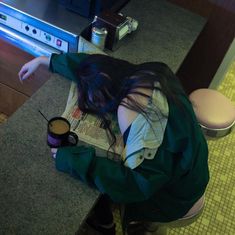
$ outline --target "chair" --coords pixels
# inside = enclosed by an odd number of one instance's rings
[[[134,228],[129,229],[132,230],[131,232],[127,231],[123,234],[128,235],[167,235],[169,229],[185,227],[186,226],[188,226],[195,222],[201,215],[203,211],[203,207],[200,212],[197,214],[191,217],[182,218],[171,222],[166,223],[154,222],[144,222],[136,224],[132,223]]]
[[[216,90],[208,89],[202,88],[204,89],[198,89],[192,92],[189,96],[190,101],[191,101],[197,118],[200,125],[205,135],[212,137],[221,137],[225,136],[231,132],[233,127],[235,123],[235,107],[233,103],[226,97]]]
[[[132,222],[128,225],[128,229],[123,233],[126,235],[167,235],[168,231],[168,229],[173,228],[178,228],[187,226],[195,222],[201,215],[203,211],[205,204],[205,199],[203,195],[194,205],[185,216],[179,219],[169,222],[146,222],[144,221]]]

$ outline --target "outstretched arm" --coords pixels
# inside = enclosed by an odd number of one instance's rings
[[[40,65],[45,65],[48,69],[49,67],[50,60],[49,57],[44,56],[40,56],[40,57],[35,58],[24,65],[23,66],[19,72],[18,75],[21,82],[26,79],[27,79],[31,76],[32,76],[35,71],[36,73],[36,71]]]
[[[20,81],[22,81],[29,78],[37,70],[40,65],[44,65],[53,73],[57,73],[66,78],[70,80],[76,81],[77,77],[77,69],[80,63],[89,56],[89,54],[81,53],[66,53],[62,54],[52,54],[51,57],[41,56],[34,59],[25,64],[21,69],[19,73],[19,77]]]

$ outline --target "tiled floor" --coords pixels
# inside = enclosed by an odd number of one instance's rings
[[[210,180],[206,194],[206,204],[205,209],[201,217],[193,224],[184,228],[173,229],[169,231],[168,235],[235,235],[235,129],[228,136],[214,140],[208,140],[209,155]],[[235,61],[229,69],[224,79],[218,89],[223,94],[230,99],[235,106]]]
[[[0,114],[0,124],[6,121],[7,120],[7,116],[5,114],[1,113]]]

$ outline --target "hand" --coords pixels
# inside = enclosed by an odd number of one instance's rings
[[[34,72],[37,70],[40,65],[47,65],[45,66],[49,67],[49,58],[44,56],[41,56],[34,59],[23,65],[21,69],[18,74],[19,78],[21,82],[24,80],[29,78],[33,76]]]
[[[56,159],[57,150],[59,149],[55,148],[51,148],[51,152],[53,160],[54,159]]]

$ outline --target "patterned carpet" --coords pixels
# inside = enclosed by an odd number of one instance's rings
[[[208,140],[209,152],[210,182],[206,194],[206,205],[202,216],[193,224],[184,228],[178,228],[169,230],[168,235],[235,235],[235,167],[235,129],[232,133],[225,137],[214,140]],[[229,69],[223,81],[218,89],[221,93],[228,97],[235,105],[235,61]],[[114,210],[114,216],[117,227],[116,226],[117,235],[122,235],[118,210]],[[6,116],[1,114],[0,115],[0,123],[6,120]],[[86,231],[82,235],[88,234],[93,235],[95,234],[93,232]]]

